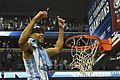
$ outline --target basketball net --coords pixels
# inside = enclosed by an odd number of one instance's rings
[[[70,65],[69,65],[71,69],[78,68],[76,69],[80,69],[80,72],[85,74],[86,72],[91,73],[92,73],[92,68],[94,64],[95,55],[97,51],[99,45],[99,41],[94,39],[89,39],[89,37],[86,41],[85,38],[81,37],[79,38],[75,38],[73,37],[72,39],[73,41],[71,45],[71,55],[73,59]],[[81,44],[82,41],[82,46]],[[81,46],[83,47],[78,47]]]

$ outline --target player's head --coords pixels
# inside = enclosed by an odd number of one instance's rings
[[[44,42],[44,35],[46,27],[45,25],[40,25],[42,26],[34,26],[33,29],[31,36],[33,38],[39,42],[42,43]]]
[[[50,26],[50,22],[52,22],[48,19],[50,18],[46,18],[46,19],[41,20],[35,23],[39,26],[34,26],[32,33],[32,37],[38,41],[39,42],[43,43],[44,41],[44,36],[45,30],[47,26]]]

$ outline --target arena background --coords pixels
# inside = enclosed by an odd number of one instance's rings
[[[49,69],[49,76],[51,80],[62,80],[60,79],[69,80],[90,79],[119,79],[120,77],[120,49],[119,51],[120,45],[120,14],[120,0],[1,0],[0,3],[0,59],[1,57],[0,66],[0,78],[2,79],[6,79],[10,78],[12,79],[16,78],[17,80],[20,79],[26,79],[27,75],[25,72],[24,63],[23,65],[22,55],[18,45],[18,40],[21,33],[26,26],[30,21],[30,20],[38,11],[42,10],[46,10],[47,6],[48,7],[50,8],[48,12],[49,18],[52,21],[50,26],[47,27],[47,30],[45,34],[45,44],[42,45],[46,48],[49,47],[54,47],[57,39],[58,33],[58,28],[56,23],[56,16],[59,16],[58,15],[66,20],[65,34],[65,38],[64,41],[70,37],[71,37],[75,35],[93,35],[97,36],[101,39],[107,39],[111,37],[112,39],[112,50],[108,52],[96,55],[96,63],[93,68],[94,71],[93,74],[86,77],[84,75],[80,74],[80,70],[71,70],[68,65],[69,65],[72,59],[70,52],[70,48],[68,48],[65,43],[61,53],[57,55],[51,57],[52,60],[54,65],[53,67]]]

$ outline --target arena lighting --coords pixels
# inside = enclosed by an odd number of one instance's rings
[[[53,77],[51,78],[58,77],[68,77],[66,78],[72,77],[70,78],[74,77],[78,78],[76,77],[82,77],[80,78],[85,77],[120,77],[120,71],[95,71],[91,74],[87,73],[87,75],[84,75],[82,74],[78,71],[71,71],[67,72],[49,72],[49,77]],[[0,72],[0,78],[17,78],[15,77],[20,78],[27,78],[27,73],[25,72]]]

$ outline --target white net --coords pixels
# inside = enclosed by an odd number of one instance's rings
[[[73,59],[70,65],[71,69],[72,69],[76,68],[81,70],[79,71],[83,73],[88,72],[92,72],[92,68],[94,64],[94,59],[96,58],[94,58],[98,48],[98,44],[99,42],[98,41],[94,39],[89,39],[88,37],[88,39],[82,37],[75,39],[76,38],[72,38],[71,45],[72,46],[71,49],[71,55]],[[83,47],[78,47],[81,46]]]

